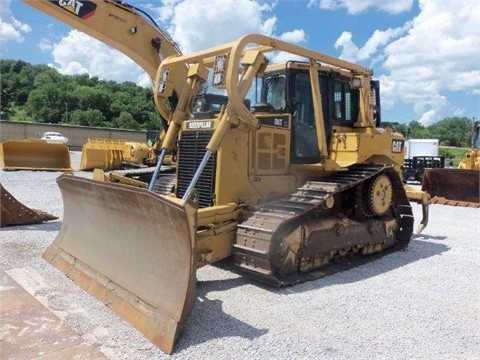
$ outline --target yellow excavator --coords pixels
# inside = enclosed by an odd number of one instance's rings
[[[155,171],[146,189],[139,187],[66,175],[57,178],[64,205],[62,228],[44,255],[45,259],[128,321],[165,352],[170,353],[196,301],[196,272],[198,268],[229,257],[245,275],[274,286],[290,285],[346,269],[407,246],[413,233],[414,221],[411,205],[402,181],[405,137],[389,128],[381,128],[379,81],[374,81],[371,69],[263,35],[249,34],[229,43],[186,55],[180,54],[165,35],[161,41],[155,41],[158,34],[144,32],[135,8],[116,1],[80,2],[21,0],[89,34],[92,28],[98,27],[97,37],[111,45],[116,37],[116,47],[135,58],[152,53],[151,66],[143,65],[153,77],[156,108],[169,125],[161,146]],[[199,91],[207,85],[224,93],[229,102],[214,111],[197,111],[196,101]],[[173,191],[154,191],[165,176],[159,171],[164,158],[174,147],[178,146]],[[410,190],[410,198],[422,202],[424,213],[419,232],[427,225],[428,194]],[[271,65],[269,58],[280,52],[291,60]],[[257,102],[248,107],[245,99],[254,94]],[[163,52],[162,62],[156,58]]]
[[[425,170],[424,177],[422,184],[422,190],[429,193],[432,197],[431,202],[434,203],[457,206],[476,207],[480,207],[480,121],[473,122],[473,131],[471,147],[467,152],[464,159],[459,164],[458,169],[434,168]]]

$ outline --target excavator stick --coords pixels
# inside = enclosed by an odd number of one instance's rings
[[[32,139],[22,140],[9,140],[1,143],[0,148],[0,167],[6,170],[34,170],[57,171],[72,171],[69,150],[65,144],[48,143],[44,140],[36,139]]]
[[[57,219],[59,218],[41,210],[29,208],[20,202],[8,191],[0,183],[0,194],[1,212],[0,217],[1,227],[21,225],[26,225],[37,224],[48,221]]]
[[[433,168],[431,169],[425,169],[422,186],[422,190],[428,192],[432,198],[430,202],[457,206],[480,207],[480,170],[454,169]]]
[[[137,187],[87,179],[64,174],[57,179],[64,203],[64,214],[62,226],[57,236],[43,257],[92,295],[96,297],[130,323],[166,353],[171,353],[176,339],[196,300],[196,261],[195,257],[197,198],[195,194],[186,201],[171,199]]]
[[[123,153],[125,145],[125,140],[102,139],[90,138],[82,147],[80,170],[89,170],[100,169],[108,171],[120,168],[123,158]]]

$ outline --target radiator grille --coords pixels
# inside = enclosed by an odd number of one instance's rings
[[[206,152],[206,147],[214,131],[186,131],[182,133],[178,149],[178,172],[176,194],[176,198],[182,198],[186,191]],[[216,154],[213,154],[207,163],[195,187],[199,193],[199,207],[202,208],[213,205],[214,195]]]

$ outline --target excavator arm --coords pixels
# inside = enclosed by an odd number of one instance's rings
[[[126,55],[145,70],[152,80],[152,85],[154,92],[157,86],[153,83],[159,66],[164,59],[173,56],[180,56],[181,52],[179,48],[167,33],[161,30],[151,17],[135,6],[116,0],[89,1],[41,0],[21,0],[25,3],[50,16],[111,46]],[[165,102],[155,101],[158,110],[162,115],[167,113],[167,108],[173,108],[176,104],[175,99],[182,93],[185,77],[187,73],[187,68],[181,68],[176,70],[180,73],[174,85],[174,92],[169,99],[170,104],[166,105]]]
[[[23,2],[56,19],[77,29],[122,52],[143,68],[153,79],[162,60],[167,57],[181,54],[180,50],[171,38],[157,26],[153,20],[139,9],[126,3],[113,0],[95,1],[78,1],[22,0]]]

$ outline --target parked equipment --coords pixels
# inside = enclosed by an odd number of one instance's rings
[[[11,140],[5,141],[0,144],[0,168],[7,170],[32,170],[55,171],[72,171],[71,166],[69,149],[65,144],[55,143],[49,143],[44,140],[31,138],[24,140]]]
[[[134,168],[152,166],[156,164],[157,157],[156,152],[156,142],[161,140],[155,140],[151,143],[145,143],[129,141],[122,139],[89,138],[82,148],[81,161],[80,170],[86,170],[101,169],[107,171],[126,168]]]
[[[422,183],[425,169],[428,168],[443,168],[445,165],[445,159],[443,156],[439,156],[439,139],[410,139],[406,141],[405,148],[405,158],[403,170],[404,180],[405,182],[409,181],[413,181]]]
[[[403,169],[404,182],[411,181],[422,183],[424,175],[425,169],[438,168],[445,168],[445,158],[442,156],[415,156],[410,159],[405,159]]]
[[[473,133],[471,147],[468,151],[465,157],[460,163],[458,169],[429,169],[425,170],[422,186],[422,190],[431,194],[433,203],[435,203],[458,206],[480,207],[480,138],[479,134],[480,130],[480,122],[478,121],[473,123]]]
[[[0,185],[0,194],[1,212],[0,217],[1,223],[1,227],[21,225],[27,225],[36,224],[57,219],[57,217],[41,210],[29,208],[20,202],[5,189],[1,183]]]
[[[367,261],[374,255],[407,247],[413,232],[414,218],[401,178],[404,146],[404,137],[389,128],[381,129],[379,83],[373,80],[370,69],[262,35],[250,34],[230,43],[188,55],[181,55],[166,36],[145,32],[138,11],[125,3],[115,1],[91,2],[77,14],[62,8],[63,2],[23,0],[33,6],[106,42],[135,57],[152,54],[143,64],[154,80],[155,103],[161,115],[169,124],[148,189],[65,175],[57,179],[64,202],[63,227],[43,257],[128,321],[165,352],[172,353],[175,342],[196,301],[196,268],[230,257],[242,272],[258,280],[276,286],[314,279]],[[226,95],[229,103],[213,111],[194,112],[196,95],[206,82]],[[169,194],[158,194],[153,191],[164,176],[160,171],[165,155],[178,145],[174,191]],[[247,108],[244,100],[257,79],[261,82],[261,101]],[[270,66],[266,56],[281,50],[292,59],[305,58]],[[426,226],[426,215],[420,224]]]

